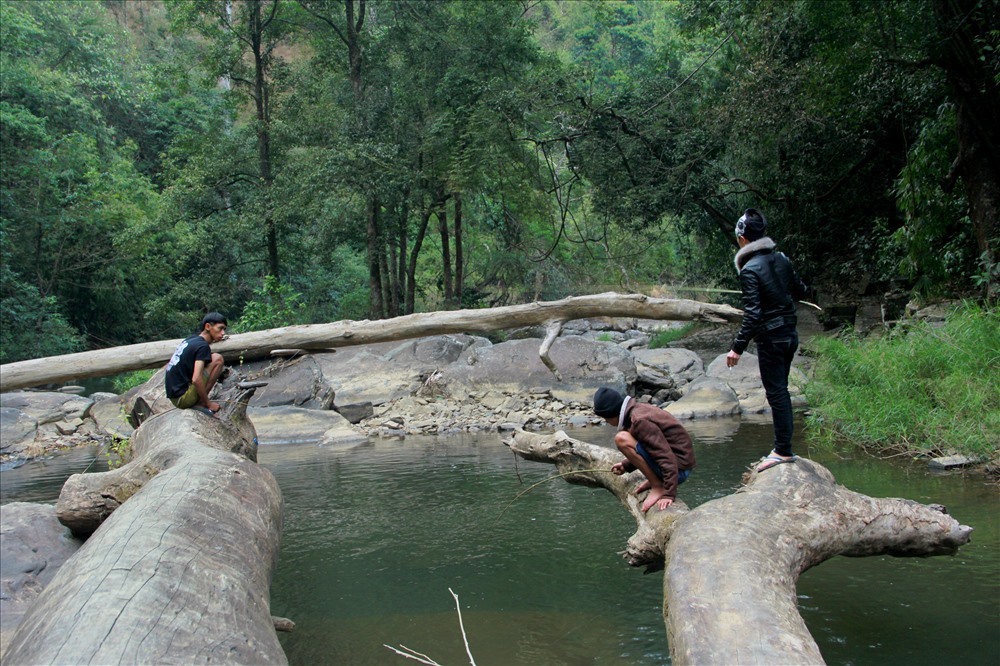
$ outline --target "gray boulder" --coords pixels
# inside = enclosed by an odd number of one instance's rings
[[[247,413],[256,431],[259,444],[316,443],[322,446],[363,441],[367,438],[355,430],[345,418],[336,412],[328,410],[309,409],[290,406],[278,406],[274,407],[249,407]]]
[[[735,391],[740,401],[741,412],[745,414],[763,414],[770,413],[770,407],[766,399],[760,376],[758,356],[746,353],[741,356],[739,364],[733,368],[726,367],[726,354],[718,355],[709,365],[705,375],[726,383]],[[801,407],[807,403],[801,388],[808,382],[805,374],[793,365],[789,375],[789,390],[793,407]]]
[[[378,405],[415,393],[434,372],[455,362],[470,349],[489,346],[489,340],[460,334],[435,336],[402,342],[384,343],[344,348],[332,354],[317,354],[315,358],[326,379],[336,390],[336,406],[369,402]]]
[[[111,398],[96,402],[91,409],[90,415],[94,422],[98,432],[127,439],[132,436],[134,429],[126,416],[124,403],[117,395]]]
[[[0,407],[0,453],[19,457],[34,443],[38,427],[38,420],[15,407]]]
[[[0,507],[0,656],[4,653],[11,636],[26,612],[45,586],[51,581],[59,567],[82,546],[82,541],[74,537],[68,528],[58,522],[53,505],[26,503],[10,503]]]
[[[88,416],[89,410],[93,403],[91,399],[72,394],[52,391],[21,391],[0,394],[0,408],[15,408],[36,420],[38,425],[42,425],[70,419],[84,418]]]
[[[740,403],[736,392],[725,383],[718,380],[706,377],[691,383],[681,399],[664,407],[677,418],[682,420],[708,417],[727,416],[740,413]]]
[[[330,409],[334,403],[335,389],[326,378],[324,371],[314,355],[306,355],[286,361],[279,361],[272,364],[263,371],[261,379],[268,382],[266,386],[257,389],[249,404],[253,407],[293,406],[321,410]]]
[[[54,391],[20,391],[0,394],[0,453],[14,457],[33,457],[41,454],[50,445],[62,436],[75,433],[89,413],[93,404],[92,400],[73,394]]]
[[[539,358],[540,339],[513,340],[487,347],[481,346],[468,350],[463,356],[464,363],[460,361],[442,369],[438,383],[451,396],[463,396],[485,390],[496,392],[523,393],[527,388],[549,391],[553,397],[563,402],[577,401],[590,402],[598,386],[607,385],[623,392],[635,381],[637,375],[633,356],[627,351],[612,343],[591,341],[579,336],[559,337],[550,350],[550,357],[563,377],[560,382]]]
[[[678,348],[660,348],[656,349],[638,349],[633,352],[639,381],[649,385],[667,389],[685,385],[705,375],[704,363],[698,354],[690,350]]]

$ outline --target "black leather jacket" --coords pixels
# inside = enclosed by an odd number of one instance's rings
[[[796,301],[807,296],[809,289],[799,277],[787,256],[775,250],[775,242],[767,236],[742,247],[735,257],[735,264],[739,273],[743,298],[744,317],[731,349],[739,354],[743,354],[752,339],[781,328],[794,329],[796,322]]]

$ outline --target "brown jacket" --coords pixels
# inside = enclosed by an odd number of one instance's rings
[[[663,476],[664,496],[675,500],[677,490],[678,470],[691,470],[697,465],[690,435],[672,414],[656,406],[631,400],[624,416],[622,427],[632,435],[647,451],[658,464]],[[624,464],[626,471],[633,471],[636,467],[626,460]]]

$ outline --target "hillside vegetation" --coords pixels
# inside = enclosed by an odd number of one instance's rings
[[[733,222],[748,205],[765,210],[772,235],[829,302],[845,291],[900,289],[917,294],[996,298],[999,182],[997,131],[1000,0],[797,0],[725,0],[721,2],[447,0],[0,0],[0,307],[3,319],[0,362],[184,335],[207,309],[225,312],[236,331],[286,324],[387,317],[419,311],[518,303],[603,290],[637,291],[660,285],[735,288]]]

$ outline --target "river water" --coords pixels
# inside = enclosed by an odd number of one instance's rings
[[[635,524],[609,493],[552,480],[515,499],[519,492],[554,473],[552,466],[516,460],[495,433],[370,441],[350,447],[262,446],[258,459],[277,476],[286,502],[281,556],[272,587],[272,613],[296,621],[296,630],[280,637],[291,664],[412,664],[383,645],[412,648],[444,664],[468,663],[451,588],[458,597],[469,647],[479,665],[668,664],[669,656],[661,614],[663,573],[645,574],[626,565],[619,555]],[[975,528],[972,541],[955,558],[835,558],[803,574],[798,585],[800,609],[828,664],[1000,664],[1000,503],[996,489],[974,475],[930,473],[922,464],[807,451],[798,429],[797,451],[825,464],[843,485],[865,494],[945,504],[958,520]],[[770,449],[770,424],[717,419],[690,423],[700,464],[679,495],[692,507],[733,492],[746,465]],[[54,501],[67,474],[104,468],[101,454],[81,449],[0,473],[0,501]],[[604,445],[611,439],[610,427],[568,430],[573,437]]]

